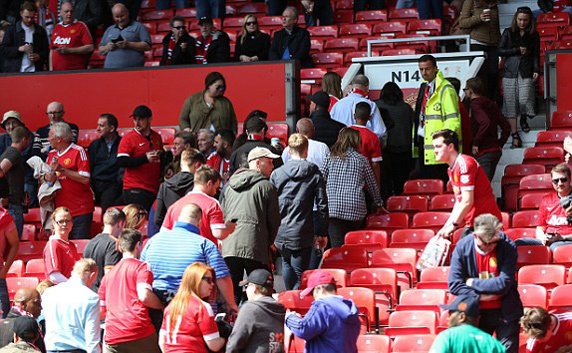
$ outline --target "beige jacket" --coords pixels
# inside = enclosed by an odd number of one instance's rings
[[[467,29],[471,29],[470,38],[491,46],[498,46],[500,38],[498,7],[498,2],[494,0],[487,4],[487,3],[481,0],[464,0],[459,23],[460,28]],[[490,9],[490,21],[482,21],[480,17],[484,9]]]

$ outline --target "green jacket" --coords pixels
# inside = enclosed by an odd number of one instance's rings
[[[183,130],[190,127],[192,132],[196,132],[201,129],[205,128],[209,129],[213,125],[216,131],[223,129],[232,130],[235,134],[237,131],[237,118],[232,104],[229,99],[223,96],[216,98],[212,107],[210,109],[204,99],[204,92],[202,91],[189,96],[184,103],[179,118],[179,128]]]
[[[23,353],[40,352],[40,350],[35,348],[29,344],[23,341],[20,341],[16,343],[11,343],[1,349],[0,348],[0,353]]]
[[[270,261],[270,246],[274,243],[281,221],[277,191],[270,181],[257,171],[246,169],[238,169],[230,178],[222,193],[221,204],[226,221],[237,219],[236,228],[222,243],[222,257],[236,257],[245,258],[261,262],[268,265]]]

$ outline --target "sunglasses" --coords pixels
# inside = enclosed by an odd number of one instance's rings
[[[478,237],[478,238],[482,243],[485,246],[489,246],[499,243],[500,239],[497,239],[493,241],[487,242],[482,239],[483,238]]]
[[[173,26],[172,28],[174,29],[181,30],[185,29],[185,26]]]
[[[551,180],[553,184],[564,183],[568,182],[570,180],[567,178],[556,178]]]
[[[532,10],[528,7],[520,7],[518,8],[517,9],[517,13],[523,13],[532,14]]]
[[[72,220],[58,220],[60,221],[55,221],[56,224],[60,226],[70,224],[74,223],[73,222]]]
[[[253,25],[257,25],[257,21],[253,21],[251,22],[246,22],[247,27],[248,26]]]

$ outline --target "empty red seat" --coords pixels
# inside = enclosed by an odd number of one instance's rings
[[[11,301],[14,299],[15,294],[19,289],[24,288],[36,288],[39,282],[38,278],[32,277],[6,277],[6,283],[8,290],[9,297]]]
[[[25,263],[31,259],[39,259],[43,258],[43,251],[47,242],[45,241],[30,241],[28,242],[21,242],[19,246],[17,258],[23,260]]]
[[[417,271],[415,267],[417,259],[417,255],[415,249],[405,248],[390,248],[386,249],[375,250],[372,255],[370,268],[394,268],[398,273],[398,284],[403,289],[407,289],[412,287],[414,282],[417,280]]]
[[[560,130],[549,130],[547,131],[542,131],[538,133],[535,145],[535,147],[562,147],[564,139],[567,137],[572,137],[572,131]]]
[[[363,37],[372,35],[372,25],[364,23],[358,23],[354,24],[344,24],[340,26],[339,33],[340,36],[349,37]]]
[[[348,279],[348,275],[346,271],[342,269],[328,268],[330,269],[321,269],[322,271],[326,271],[331,274],[334,278],[336,282],[337,287],[343,287],[347,286],[349,282]],[[307,287],[307,282],[310,276],[315,270],[307,270],[302,273],[300,289],[302,290]]]
[[[248,3],[242,6],[238,9],[238,13],[241,15],[252,14],[266,14],[267,12],[267,7],[266,3],[262,2],[251,2],[253,3]]]
[[[531,210],[538,209],[540,204],[541,199],[545,196],[546,192],[541,192],[543,193],[531,193],[523,195],[521,199],[520,200],[520,205],[519,209],[522,210]]]
[[[518,268],[521,268],[522,266],[536,264],[548,264],[552,262],[552,252],[548,246],[532,245],[525,245],[517,247],[518,256],[517,261]]]
[[[389,336],[376,334],[372,334],[370,335],[359,335],[357,342],[357,346],[358,352],[363,353],[390,353],[390,345],[391,341]]]
[[[512,226],[515,228],[536,227],[544,224],[541,218],[536,210],[527,210],[523,211],[516,212],[513,216],[512,221]]]
[[[335,38],[333,39],[329,39],[325,40],[324,45],[324,50],[328,51],[351,50],[358,50],[359,46],[359,42],[357,38]]]
[[[388,236],[386,231],[380,230],[360,230],[346,233],[345,238],[344,245],[359,244],[379,244],[385,248],[388,246]]]
[[[442,266],[440,267],[435,267],[425,268],[421,271],[419,283],[418,281],[417,285],[417,289],[443,289],[448,290],[448,279],[450,270],[450,266]]]
[[[501,212],[501,213],[503,228],[505,230],[510,228],[511,224],[511,217],[509,213],[504,211]]]
[[[99,138],[99,135],[95,129],[91,130],[82,130],[79,132],[78,139],[78,145],[83,146],[81,147],[87,148],[91,142],[92,142]]]
[[[288,291],[279,292],[277,301],[282,304],[285,308],[290,310],[295,311],[303,315],[308,311],[314,299],[312,295],[308,295],[302,299],[300,296],[301,290],[292,290]]]
[[[502,198],[504,201],[504,209],[508,211],[516,211],[518,206],[518,193],[520,180],[527,175],[542,174],[546,171],[543,165],[523,164],[513,164],[505,166],[504,174],[501,181]]]
[[[440,195],[435,195],[431,197],[430,208],[431,211],[450,211],[452,210],[456,200],[454,195],[450,194],[444,194]]]
[[[420,335],[408,335],[396,336],[392,348],[393,352],[429,352],[430,349],[433,343],[437,336],[433,334],[422,334]]]
[[[384,56],[391,56],[410,55],[414,55],[416,54],[416,50],[414,49],[410,49],[407,48],[403,49],[387,49],[382,51],[381,55]]]
[[[327,70],[323,68],[306,68],[300,70],[300,78],[303,80],[313,79],[316,80],[321,80],[325,73],[327,73]]]
[[[545,172],[549,173],[554,166],[564,161],[564,152],[563,148],[559,147],[532,147],[525,150],[523,164],[541,164],[545,166]]]
[[[527,308],[538,306],[546,309],[548,296],[546,288],[542,286],[538,285],[530,284],[524,285],[518,285],[518,290],[523,306]]]
[[[559,264],[563,265],[567,267],[571,267],[572,265],[572,245],[568,244],[570,245],[562,245],[555,248],[553,254],[553,261],[555,264]]]
[[[339,24],[348,23],[354,23],[354,15],[353,10],[347,10],[344,9],[340,10],[336,10],[334,14],[334,22]]]
[[[412,248],[418,251],[422,251],[426,246],[430,239],[435,236],[435,232],[430,229],[404,229],[400,230],[393,231],[391,240],[390,247],[395,248]]]
[[[282,16],[263,16],[265,17],[260,17],[258,20],[259,25],[261,29],[270,30],[274,31],[282,28]]]
[[[408,180],[404,185],[403,195],[425,195],[430,196],[439,194],[443,194],[444,184],[442,180],[436,179],[417,179],[413,180]]]
[[[552,113],[551,123],[550,128],[550,130],[568,130],[572,129],[572,111],[557,111]]]
[[[337,38],[338,36],[338,27],[335,25],[331,25],[327,26],[316,26],[308,27],[307,30],[309,31],[311,38],[315,38],[319,37],[321,39],[333,38]]]
[[[318,53],[323,51],[323,40],[311,39],[311,43],[310,52],[313,53]]]
[[[551,294],[549,301],[548,310],[562,310],[569,311],[572,307],[572,284],[566,284],[555,287]]]
[[[364,320],[368,332],[372,329],[370,329],[374,324],[377,328],[379,325],[377,312],[375,304],[375,295],[374,291],[368,288],[358,287],[344,287],[338,289],[337,294],[347,299],[351,299],[357,307],[360,318]]]
[[[399,303],[395,309],[396,311],[413,310],[428,310],[433,311],[439,314],[442,310],[439,305],[446,303],[447,291],[442,289],[410,289],[402,292],[400,296]]]
[[[565,284],[565,265],[548,264],[546,265],[527,265],[519,269],[518,274],[518,285],[525,284],[534,284],[541,285],[550,290],[560,285]]]
[[[45,279],[45,264],[43,259],[31,259],[26,263],[26,267],[25,271],[24,276],[29,277],[35,277],[41,280]]]
[[[397,274],[394,269],[386,268],[362,268],[360,269],[355,269],[350,276],[350,286],[355,287],[361,287],[368,288],[375,291],[375,304],[379,313],[379,322],[383,325],[387,324],[389,317],[389,310],[394,308],[397,301],[397,288],[398,284],[397,279]]]
[[[368,256],[367,251],[359,248],[343,247],[338,248],[332,248],[326,251],[323,256],[322,268],[336,268],[343,269],[350,272],[357,268],[363,268],[368,267]]]
[[[422,19],[418,20],[414,20],[409,22],[407,32],[409,33],[424,34],[437,35],[441,34],[442,24],[440,19]]]
[[[396,311],[391,314],[389,320],[389,326],[385,330],[385,334],[392,336],[403,335],[428,334],[435,334],[437,325],[437,315],[432,311]]]
[[[419,18],[418,9],[416,8],[404,8],[400,9],[394,9],[389,12],[389,18],[390,20],[397,19],[417,19]]]
[[[196,8],[181,8],[175,10],[175,15],[187,18],[195,18],[196,16]],[[226,21],[225,23],[225,28],[226,26]],[[228,12],[227,15],[230,15]]]
[[[508,237],[514,241],[515,240],[521,238],[535,238],[536,230],[536,228],[512,228],[504,230],[504,232]]]
[[[284,146],[288,145],[289,128],[287,124],[285,123],[269,123],[268,125],[268,129],[266,133],[266,137],[270,139],[275,138],[279,138],[281,143],[283,147]]]
[[[173,17],[173,10],[171,9],[165,9],[167,10],[162,10],[150,11],[142,14],[141,17],[143,21],[170,20],[171,17]]]
[[[568,13],[564,12],[558,12],[554,13],[542,13],[538,15],[537,22],[540,26],[542,24],[553,23],[557,23],[560,25],[565,26],[570,25],[570,18]]]
[[[386,230],[389,236],[394,230],[408,228],[409,226],[409,216],[405,213],[389,213],[387,214],[376,214],[368,215],[366,221],[366,228],[371,229]]]
[[[352,9],[353,11],[353,0],[339,0],[334,2],[335,4],[335,9],[343,9],[347,10]]]
[[[244,19],[244,17],[226,17],[224,20],[224,27],[225,29],[230,28],[235,28],[237,29],[242,27]]]
[[[375,24],[372,31],[373,34],[389,34],[402,33],[406,33],[407,22],[403,21],[392,21],[388,22],[383,22]]]
[[[344,65],[350,65],[353,61],[354,58],[363,58],[368,57],[368,55],[367,51],[355,51],[353,52],[345,53],[344,56]],[[371,57],[375,57],[380,55],[376,51],[372,51],[371,56]]]
[[[313,59],[317,67],[333,68],[337,67],[341,67],[343,64],[343,53],[333,53],[320,53],[312,54]]]
[[[23,261],[21,260],[14,260],[8,271],[7,276],[8,277],[22,277],[25,272],[25,266]]]
[[[388,19],[388,15],[387,10],[362,10],[364,11],[360,11],[356,12],[355,17],[357,22],[386,22]]]
[[[395,212],[406,212],[412,214],[418,212],[426,212],[428,209],[429,201],[425,196],[412,195],[408,196],[392,196],[387,199],[386,206],[388,211]]]
[[[436,232],[438,232],[446,222],[450,216],[450,212],[421,212],[414,215],[413,219],[412,228],[418,228],[431,229]]]

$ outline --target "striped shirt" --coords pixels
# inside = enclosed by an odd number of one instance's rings
[[[211,241],[199,235],[199,229],[195,225],[181,222],[176,222],[172,230],[168,230],[162,231],[151,238],[143,250],[141,260],[151,264],[151,270],[154,276],[153,288],[166,291],[175,292],[178,290],[185,269],[191,264],[195,262],[201,262],[213,267],[217,278],[230,276],[227,266],[220,252],[215,244]]]

